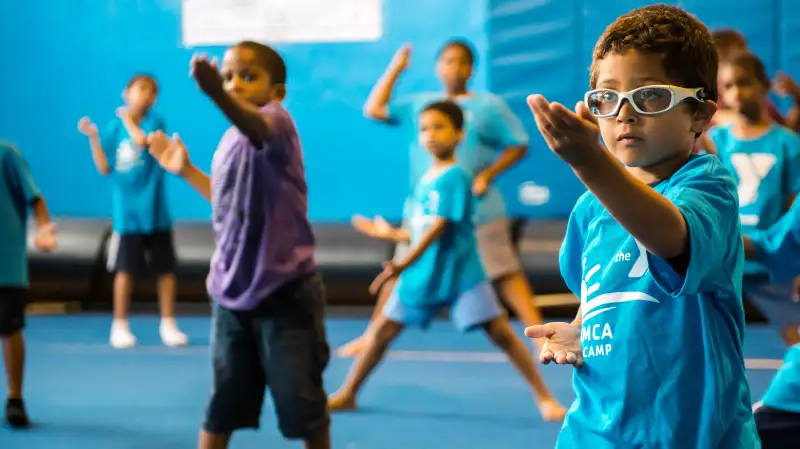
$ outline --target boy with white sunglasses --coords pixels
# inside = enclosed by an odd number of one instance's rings
[[[574,365],[573,385],[577,398],[567,415],[556,448],[573,448],[750,449],[761,447],[752,414],[743,356],[744,315],[741,300],[743,248],[734,180],[716,156],[693,154],[692,148],[716,111],[718,58],[706,26],[676,6],[652,5],[625,14],[608,27],[596,45],[591,72],[591,90],[574,112],[537,94],[528,99],[539,129],[552,151],[568,163],[589,191],[579,199],[572,213],[560,255],[561,273],[570,289],[582,298],[579,314],[572,323],[550,323],[525,329],[529,338],[547,338],[539,360]]]

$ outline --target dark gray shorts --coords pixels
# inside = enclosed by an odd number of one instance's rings
[[[257,309],[250,311],[233,311],[214,302],[211,343],[213,366],[213,389],[203,425],[204,430],[217,434],[228,434],[243,428],[258,428],[266,387],[270,389],[280,429],[284,437],[292,439],[306,439],[329,426],[330,420],[322,377],[330,356],[323,319],[325,296],[323,284],[319,275],[313,274],[301,278],[283,287],[268,297]]]

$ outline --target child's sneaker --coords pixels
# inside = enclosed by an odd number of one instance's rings
[[[12,428],[20,429],[29,427],[30,423],[28,416],[25,409],[23,400],[18,398],[11,398],[7,400],[5,412],[5,420]]]
[[[186,346],[188,343],[188,336],[180,331],[174,321],[169,319],[162,319],[160,326],[160,336],[164,344],[170,347],[175,347]]]
[[[127,322],[117,321],[115,320],[111,326],[110,345],[116,349],[128,349],[136,346],[136,339],[130,330]]]

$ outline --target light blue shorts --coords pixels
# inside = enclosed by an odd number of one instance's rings
[[[410,306],[401,302],[396,287],[385,305],[382,313],[389,319],[407,326],[417,326],[426,329],[441,310],[449,308],[450,319],[461,332],[472,330],[476,327],[487,323],[499,317],[503,316],[504,312],[490,283],[484,282],[461,294],[452,303],[445,303],[428,306]]]

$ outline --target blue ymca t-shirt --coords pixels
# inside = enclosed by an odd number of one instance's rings
[[[767,229],[760,229],[752,231],[748,237],[751,239],[757,255],[756,260],[767,269],[772,280],[777,283],[782,283],[790,281],[800,274],[800,201],[795,201],[789,211],[782,216],[777,222]]]
[[[0,287],[27,287],[29,283],[28,272],[27,245],[27,221],[30,205],[40,196],[40,192],[32,177],[27,164],[18,150],[12,145],[6,142],[0,142],[0,218],[0,275]]]
[[[693,155],[681,169],[652,188],[678,206],[687,223],[690,245],[686,275],[677,274],[667,262],[649,253],[616,221],[590,191],[582,195],[570,216],[567,233],[560,252],[560,271],[571,291],[581,298],[583,368],[573,370],[573,385],[577,397],[567,414],[557,445],[558,449],[654,448],[695,449],[751,449],[760,447],[751,410],[742,349],[745,322],[741,295],[743,248],[734,181],[715,155]]]
[[[800,201],[795,201],[789,211],[775,224],[767,230],[753,232],[750,237],[757,253],[757,258],[769,271],[774,282],[787,282],[800,274],[800,215]],[[783,365],[775,375],[762,399],[764,405],[788,412],[800,413],[800,345],[793,345],[785,355]]]
[[[437,216],[449,222],[446,232],[426,250],[417,261],[404,270],[399,279],[397,291],[401,302],[414,306],[442,304],[452,302],[462,293],[487,280],[478,253],[474,224],[472,223],[473,199],[471,192],[471,178],[468,173],[455,164],[438,173],[431,171],[420,179],[411,198],[407,203],[408,215],[407,225],[409,230],[411,247],[416,246]]]
[[[481,92],[475,92],[455,99],[464,112],[464,137],[457,150],[456,157],[457,162],[472,178],[491,165],[503,150],[510,147],[528,145],[528,135],[520,120],[516,117],[503,99],[497,95]],[[417,94],[400,99],[389,106],[390,121],[402,125],[408,134],[410,165],[410,191],[413,192],[416,185],[431,166],[433,159],[429,152],[419,144],[418,131],[419,116],[424,107],[433,102],[444,100],[443,94],[439,92]],[[491,185],[485,194],[477,200],[474,219],[478,225],[505,218],[506,212],[503,198],[497,186]]]
[[[140,147],[134,144],[128,132],[119,118],[114,118],[107,126],[101,136],[101,143],[106,153],[111,171],[110,175],[113,182],[112,195],[112,219],[114,232],[121,234],[145,234],[170,230],[172,222],[165,199],[165,171],[149,153],[146,147]],[[144,117],[139,126],[146,135],[157,130],[166,130],[163,121],[152,113]]]
[[[773,378],[766,392],[762,398],[763,405],[784,411],[796,413],[800,413],[800,343],[790,347],[784,358],[782,367],[778,371]]]
[[[736,181],[740,208],[740,216],[744,235],[749,235],[757,229],[766,229],[776,223],[786,210],[790,196],[800,191],[800,140],[795,133],[785,127],[774,124],[761,136],[753,139],[742,139],[734,136],[731,124],[712,128],[709,132],[709,137],[713,142],[724,165],[733,175]],[[768,270],[759,262],[748,260],[745,264],[745,275],[766,275]]]

